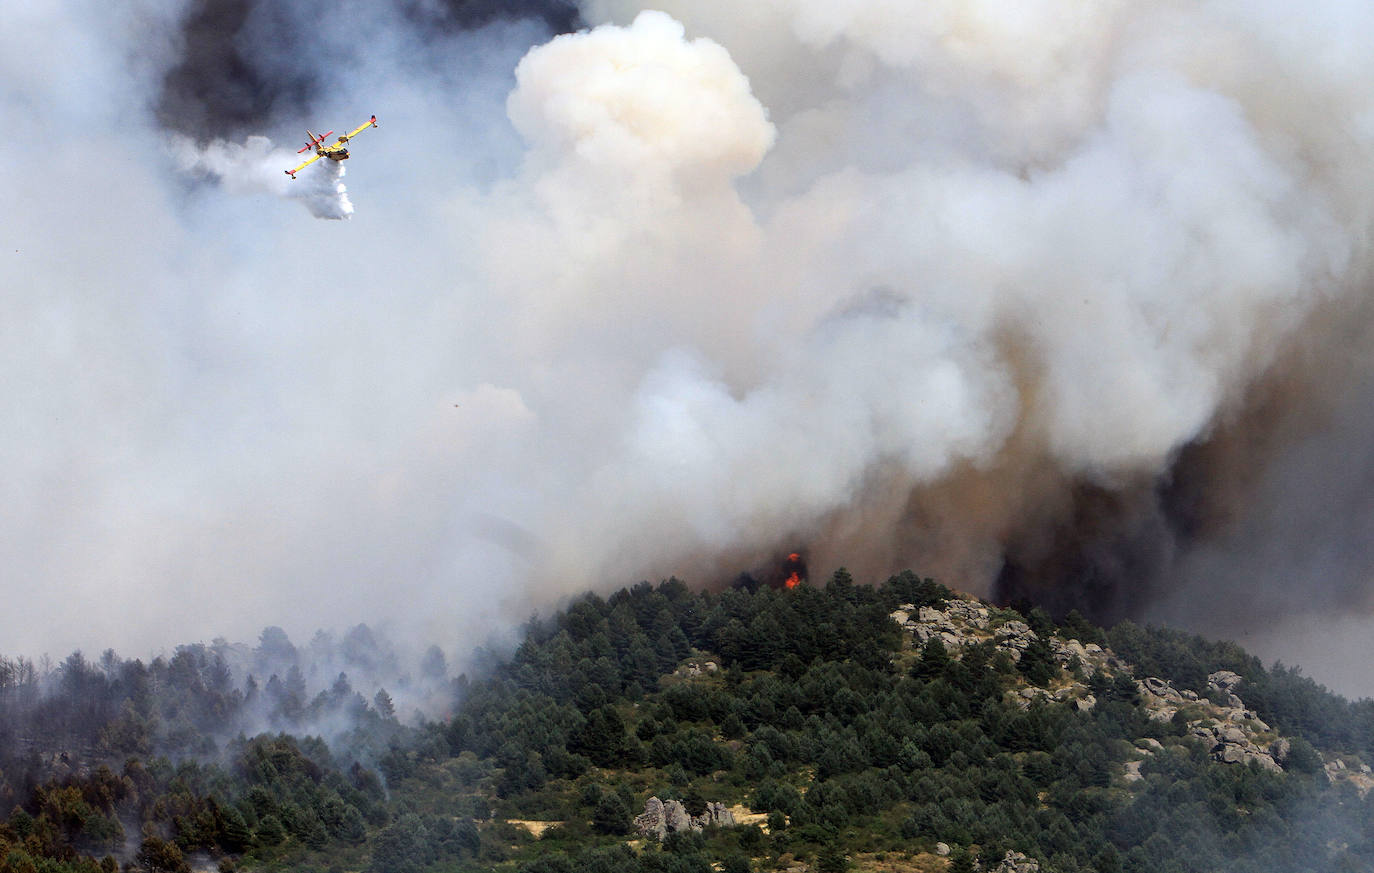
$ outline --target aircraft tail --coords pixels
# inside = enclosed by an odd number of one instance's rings
[[[316,148],[326,140],[328,136],[334,133],[332,130],[323,135],[316,135],[308,129],[306,129],[308,140],[307,144],[298,151],[297,154]]]

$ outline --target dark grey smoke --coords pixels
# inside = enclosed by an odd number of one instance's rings
[[[1142,486],[1123,491],[1086,483],[1073,488],[1068,516],[1013,534],[993,590],[994,599],[1009,603],[1024,601],[1040,605],[1059,617],[1075,609],[1096,622],[1108,624],[1124,618],[1138,618],[1168,577],[1165,571],[1180,535],[1160,489]]]
[[[485,26],[499,20],[535,19],[543,22],[552,34],[572,32],[584,26],[576,3],[571,0],[441,0],[437,3],[420,0],[402,0],[402,7],[417,22],[449,29],[472,29]]]
[[[1321,343],[1294,349],[1248,392],[1241,407],[1200,438],[1182,448],[1167,470],[1144,482],[1109,486],[1084,482],[1072,488],[1067,510],[1050,520],[1037,519],[1011,532],[993,593],[999,600],[1035,602],[1060,615],[1073,608],[1104,624],[1124,618],[1161,621],[1243,639],[1297,616],[1369,615],[1374,609],[1374,414],[1374,373],[1364,350],[1370,345],[1360,309],[1345,328],[1325,326]]]
[[[275,11],[279,5],[248,0],[198,0],[190,7],[181,30],[182,43],[179,61],[166,74],[157,103],[158,119],[168,128],[192,135],[229,135],[253,130],[276,113],[306,110],[321,88],[319,70],[306,67],[302,60],[312,48],[306,35],[298,32],[288,19]],[[254,34],[273,35],[273,39],[253,38]]]
[[[357,61],[357,51],[333,42],[318,25],[319,17],[329,13],[314,5],[278,3],[273,0],[195,0],[189,6],[181,27],[179,56],[164,77],[156,102],[157,117],[165,127],[197,138],[230,137],[263,131],[270,123],[309,116],[314,105],[330,87],[330,74]],[[463,30],[474,30],[505,21],[539,21],[544,27],[537,42],[555,34],[573,31],[583,26],[575,5],[567,0],[394,0],[396,22],[407,22],[421,42]],[[378,36],[361,22],[351,34],[359,42]]]

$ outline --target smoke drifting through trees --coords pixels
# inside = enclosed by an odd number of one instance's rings
[[[339,635],[318,631],[308,644],[297,647],[280,627],[265,628],[256,646],[225,642],[179,646],[171,656],[124,660],[110,649],[94,660],[76,651],[55,665],[41,666],[24,657],[0,657],[0,769],[14,786],[22,783],[21,773],[46,779],[61,754],[72,772],[104,760],[119,761],[126,757],[216,760],[236,738],[285,733],[322,738],[345,760],[357,760],[374,767],[401,738],[403,725],[449,716],[466,680],[450,676],[445,654],[433,645],[416,660],[401,655],[386,637],[360,624]]]
[[[0,38],[1,108],[15,121],[0,180],[27,209],[11,215],[4,388],[22,425],[0,435],[12,467],[0,485],[0,559],[14,577],[48,582],[9,629],[23,651],[112,643],[252,633],[256,615],[305,616],[302,628],[408,615],[423,640],[477,633],[574,590],[672,574],[720,583],[802,547],[815,574],[844,562],[863,580],[908,566],[978,593],[1028,594],[1107,617],[1165,610],[1207,624],[1196,603],[1243,583],[1232,605],[1253,617],[1296,600],[1300,608],[1365,610],[1370,589],[1363,511],[1334,526],[1320,492],[1339,482],[1340,507],[1362,507],[1366,476],[1349,468],[1367,436],[1368,337],[1358,330],[1368,278],[1370,124],[1374,13],[1358,2],[1104,3],[932,2],[899,12],[884,4],[669,2],[651,14],[628,2],[585,2],[580,21],[598,28],[549,40],[562,12],[466,30],[466,13],[342,0],[328,14],[150,1],[134,10],[34,11]],[[226,118],[193,136],[294,138],[304,110],[333,119],[376,111],[385,125],[348,177],[359,212],[350,223],[305,222],[233,185],[189,185],[166,147],[172,118]],[[230,54],[190,49],[218,20],[233,35]],[[1282,563],[1257,573],[1240,561],[1258,541]],[[118,203],[118,221],[73,221],[95,202]],[[187,89],[202,57],[215,87]],[[89,161],[89,133],[101,131],[101,162]]]

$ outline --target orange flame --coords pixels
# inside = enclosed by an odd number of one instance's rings
[[[794,570],[785,581],[785,587],[789,589],[795,588],[801,581],[799,571]],[[800,560],[800,553],[793,552],[788,555],[788,563],[794,563]]]

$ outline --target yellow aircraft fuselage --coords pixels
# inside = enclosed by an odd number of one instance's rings
[[[314,155],[296,167],[285,171],[292,179],[296,178],[296,173],[311,163],[323,157],[335,161],[342,161],[348,159],[350,155],[346,145],[351,139],[368,127],[376,127],[376,116],[373,115],[370,120],[349,133],[339,136],[335,144],[331,145],[324,145],[324,137],[318,137],[307,130],[307,134],[309,138],[306,148],[299,151],[306,151],[313,144]]]

